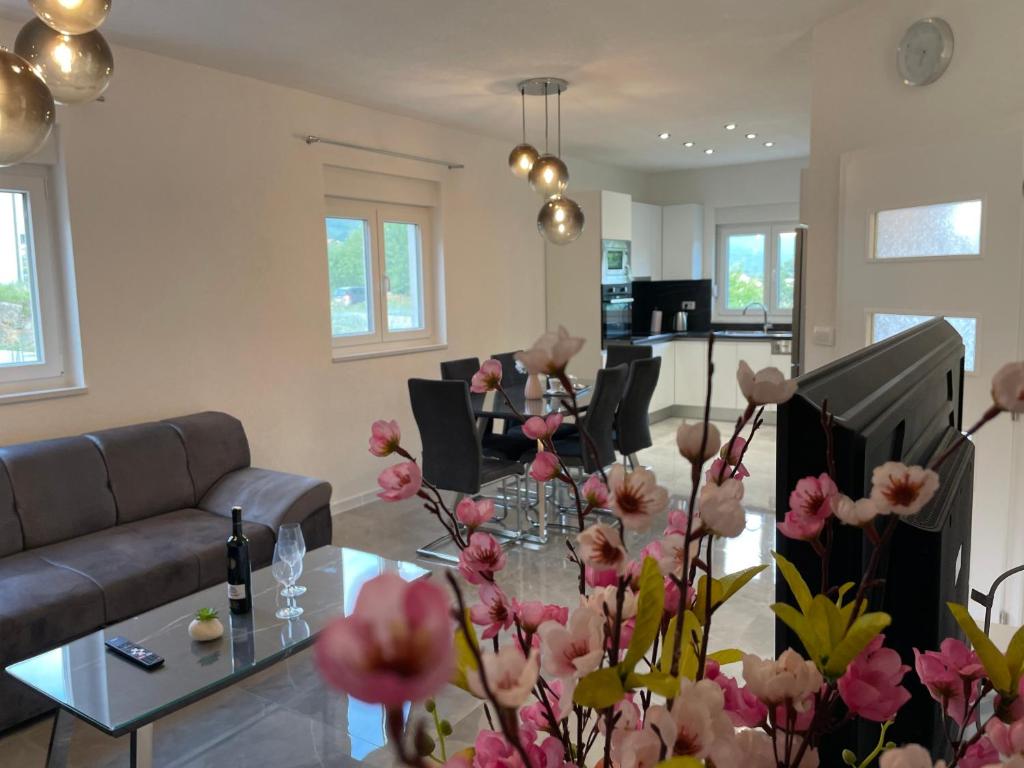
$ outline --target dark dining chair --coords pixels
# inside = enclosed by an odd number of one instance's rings
[[[459,380],[464,381],[468,384],[471,383],[472,378],[478,371],[480,367],[480,359],[475,357],[444,361],[440,362],[440,372],[442,380]]]
[[[532,442],[525,439],[521,433],[495,433],[493,419],[486,419],[478,427],[483,453],[493,458],[515,460],[524,452],[532,448]],[[462,381],[469,384],[480,368],[480,359],[475,357],[440,362],[441,379],[452,381]]]
[[[634,469],[637,465],[636,452],[651,447],[652,443],[649,422],[649,406],[659,379],[662,357],[652,357],[647,359],[638,359],[630,363],[628,378],[615,420],[615,435],[616,447],[621,455],[626,458]]]
[[[492,358],[496,359],[502,364],[502,379],[504,385],[524,387],[528,377],[528,373],[520,373],[517,369],[515,356],[516,352],[501,353],[493,354]]]
[[[614,436],[615,418],[626,384],[628,369],[626,365],[620,365],[602,369],[597,372],[593,392],[586,411],[580,418],[579,429],[586,432],[596,451],[596,458],[587,440],[580,434],[563,439],[555,439],[555,450],[566,460],[566,464],[580,466],[585,472],[590,473],[615,462],[615,441]]]
[[[518,515],[519,483],[524,471],[523,464],[518,461],[484,456],[478,436],[468,386],[464,381],[444,380],[410,379],[408,385],[412,410],[420,435],[422,447],[421,466],[423,477],[438,489],[456,493],[453,507],[465,497],[477,495],[484,486],[514,480]],[[417,554],[457,563],[458,557],[434,549],[449,538],[444,536],[417,550]],[[516,538],[513,531],[494,531],[506,538]],[[502,493],[507,512],[510,495]]]
[[[635,345],[627,343],[613,343],[608,344],[606,348],[606,358],[605,367],[610,368],[625,364],[627,365],[635,360],[652,358],[653,354],[653,347],[649,345]]]

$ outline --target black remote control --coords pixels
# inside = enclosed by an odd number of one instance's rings
[[[105,644],[111,650],[148,670],[153,670],[164,664],[164,658],[120,636],[106,640]]]

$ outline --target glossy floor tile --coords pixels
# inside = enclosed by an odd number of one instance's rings
[[[302,768],[308,766],[393,765],[380,708],[349,699],[327,688],[316,674],[308,650],[156,723],[154,738],[154,758],[157,766],[277,767]],[[747,528],[738,538],[717,542],[715,554],[716,572],[731,572],[767,561],[774,542],[774,512],[775,428],[766,425],[751,446],[746,462],[753,475],[746,482]],[[335,517],[334,543],[375,552],[394,559],[413,559],[416,548],[439,536],[437,522],[414,503],[388,504],[377,502]],[[576,604],[575,569],[565,558],[564,535],[553,533],[548,544],[541,548],[512,547],[508,553],[508,564],[499,581],[509,594],[571,605]],[[767,606],[773,599],[773,569],[766,569],[715,615],[712,648],[737,647],[763,656],[773,653],[772,616]],[[689,468],[678,455],[674,437],[679,419],[669,419],[651,426],[655,445],[639,455],[678,500],[689,497]],[[86,724],[75,723],[71,766],[128,766],[128,738],[109,739]],[[51,721],[43,719],[0,736],[0,766],[44,766]],[[469,740],[479,727],[481,712],[477,700],[454,688],[439,696],[438,708],[455,726],[455,738]],[[630,535],[627,544],[634,553],[665,527],[663,518],[645,535]],[[731,434],[731,425],[719,424],[723,435]],[[432,570],[444,569],[424,561]],[[411,714],[423,716],[422,708]]]

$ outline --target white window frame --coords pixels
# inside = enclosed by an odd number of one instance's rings
[[[0,190],[28,194],[29,248],[33,261],[35,307],[39,334],[40,358],[38,362],[0,366],[0,402],[23,399],[56,391],[83,390],[81,383],[69,369],[73,367],[69,345],[72,341],[67,321],[69,313],[68,296],[64,266],[59,251],[54,202],[51,198],[46,170],[28,165],[0,170]]]
[[[778,235],[795,231],[799,227],[797,222],[769,222],[767,223],[718,225],[716,233],[716,312],[718,316],[738,319],[743,317],[743,308],[728,308],[728,267],[726,255],[726,247],[729,236],[738,235],[762,235],[767,243],[765,270],[766,302],[769,318],[778,321],[790,322],[795,308],[779,308],[776,286],[779,269]],[[748,314],[746,318],[756,321],[757,316]]]
[[[367,222],[368,248],[368,285],[367,298],[372,326],[368,333],[336,336],[332,334],[332,348],[341,352],[335,358],[360,357],[375,353],[385,354],[429,348],[436,335],[436,313],[437,301],[434,283],[435,260],[433,254],[432,209],[428,207],[379,203],[330,197],[326,199],[325,218],[360,219]],[[387,299],[388,279],[385,268],[384,237],[385,222],[416,224],[419,229],[421,300],[423,328],[395,331],[387,328]],[[333,301],[328,278],[328,302]]]

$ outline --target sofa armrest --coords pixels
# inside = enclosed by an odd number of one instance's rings
[[[215,483],[199,502],[199,508],[212,513],[230,517],[232,506],[242,507],[244,521],[262,524],[271,529],[276,537],[279,526],[288,523],[303,523],[316,512],[323,510],[328,514],[332,488],[329,483],[308,477],[258,468],[248,467],[229,472]]]

